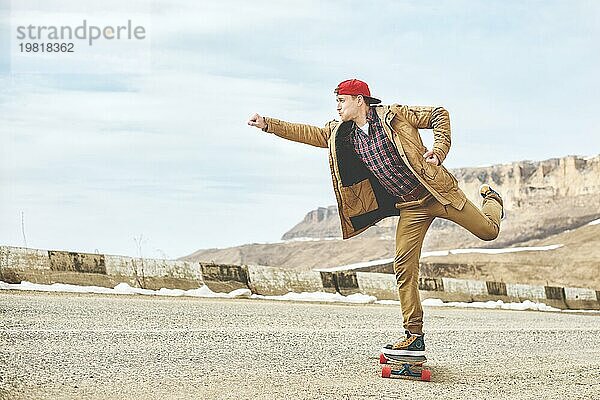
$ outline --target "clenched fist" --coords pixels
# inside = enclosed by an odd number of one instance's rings
[[[248,121],[248,125],[256,127],[262,130],[264,130],[267,126],[265,119],[261,116],[259,114],[255,113]]]
[[[438,165],[440,164],[439,160],[437,156],[432,150],[428,150],[423,156],[424,157],[426,162],[437,166]]]

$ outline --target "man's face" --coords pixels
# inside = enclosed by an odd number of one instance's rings
[[[337,106],[337,110],[342,122],[354,120],[359,116],[360,109],[359,104],[359,99],[363,97],[347,95],[336,95]]]

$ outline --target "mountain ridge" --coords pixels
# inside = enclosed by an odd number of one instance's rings
[[[481,201],[478,190],[481,183],[490,183],[502,194],[505,204],[506,214],[499,237],[491,242],[481,241],[463,228],[449,221],[437,218],[431,226],[425,239],[423,250],[427,251],[466,248],[499,248],[539,241],[568,230],[577,229],[600,217],[600,155],[590,157],[570,156],[539,161],[525,161],[481,167],[451,169],[459,182],[459,186],[470,200],[479,206]],[[331,267],[393,257],[395,232],[398,217],[388,217],[354,238],[342,241],[337,206],[328,206],[309,211],[299,223],[283,234],[281,243],[251,244],[222,249],[201,249],[181,259],[206,262],[268,265],[303,270],[315,268]],[[595,252],[600,252],[600,240],[586,236],[586,241],[597,240],[597,247],[582,242],[580,247],[595,254],[590,254],[591,266],[596,266],[597,258]],[[579,264],[583,260],[579,257],[568,259]],[[575,266],[567,262],[564,266],[565,271]],[[578,245],[572,244],[569,249],[576,251]],[[529,257],[526,262],[532,262],[536,258]]]

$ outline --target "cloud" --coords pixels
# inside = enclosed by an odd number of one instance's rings
[[[543,9],[527,3],[506,7],[499,3],[477,2],[376,2],[226,2],[176,2],[127,3],[127,10],[94,2],[88,12],[91,17],[119,20],[129,15],[149,14],[150,60],[139,73],[90,73],[84,67],[76,74],[0,74],[0,132],[4,144],[0,149],[1,210],[0,242],[20,244],[20,211],[25,209],[32,242],[40,247],[65,248],[135,254],[132,236],[142,233],[173,257],[201,248],[277,239],[310,209],[334,203],[326,151],[283,140],[245,125],[253,112],[320,126],[336,116],[332,90],[338,81],[355,76],[365,80],[383,101],[420,105],[444,105],[451,113],[454,143],[447,164],[454,167],[586,153],[600,145],[600,136],[591,134],[598,96],[598,26],[593,22],[599,7],[592,3],[547,2]],[[39,13],[62,10],[52,2],[39,2]],[[80,13],[82,2],[62,2],[64,8]],[[110,68],[112,60],[94,60],[98,69]],[[96,6],[119,11],[99,14]],[[426,143],[431,143],[431,132],[422,132]]]

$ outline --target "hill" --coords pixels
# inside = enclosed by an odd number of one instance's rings
[[[445,273],[466,278],[505,277],[511,281],[518,276],[521,282],[550,282],[580,286],[590,279],[596,279],[595,287],[599,286],[597,280],[600,257],[600,235],[594,235],[595,225],[585,225],[600,218],[600,156],[588,157],[567,156],[538,162],[526,161],[485,167],[456,169],[452,171],[459,181],[460,186],[471,201],[480,204],[478,189],[481,183],[488,182],[496,187],[505,200],[506,214],[499,237],[493,242],[481,241],[462,228],[449,221],[438,219],[433,223],[425,239],[424,251],[470,248],[497,248],[545,244],[564,244],[561,248],[550,252],[530,253],[509,253],[489,255],[451,255],[446,258],[436,257],[436,264],[481,265],[458,273],[460,268],[447,268]],[[281,243],[251,244],[229,248],[200,250],[181,259],[207,262],[245,264],[257,264],[300,269],[324,268],[392,257],[394,253],[394,236],[397,217],[387,218],[357,237],[341,241],[337,207],[329,206],[310,211],[303,220],[283,235]]]

